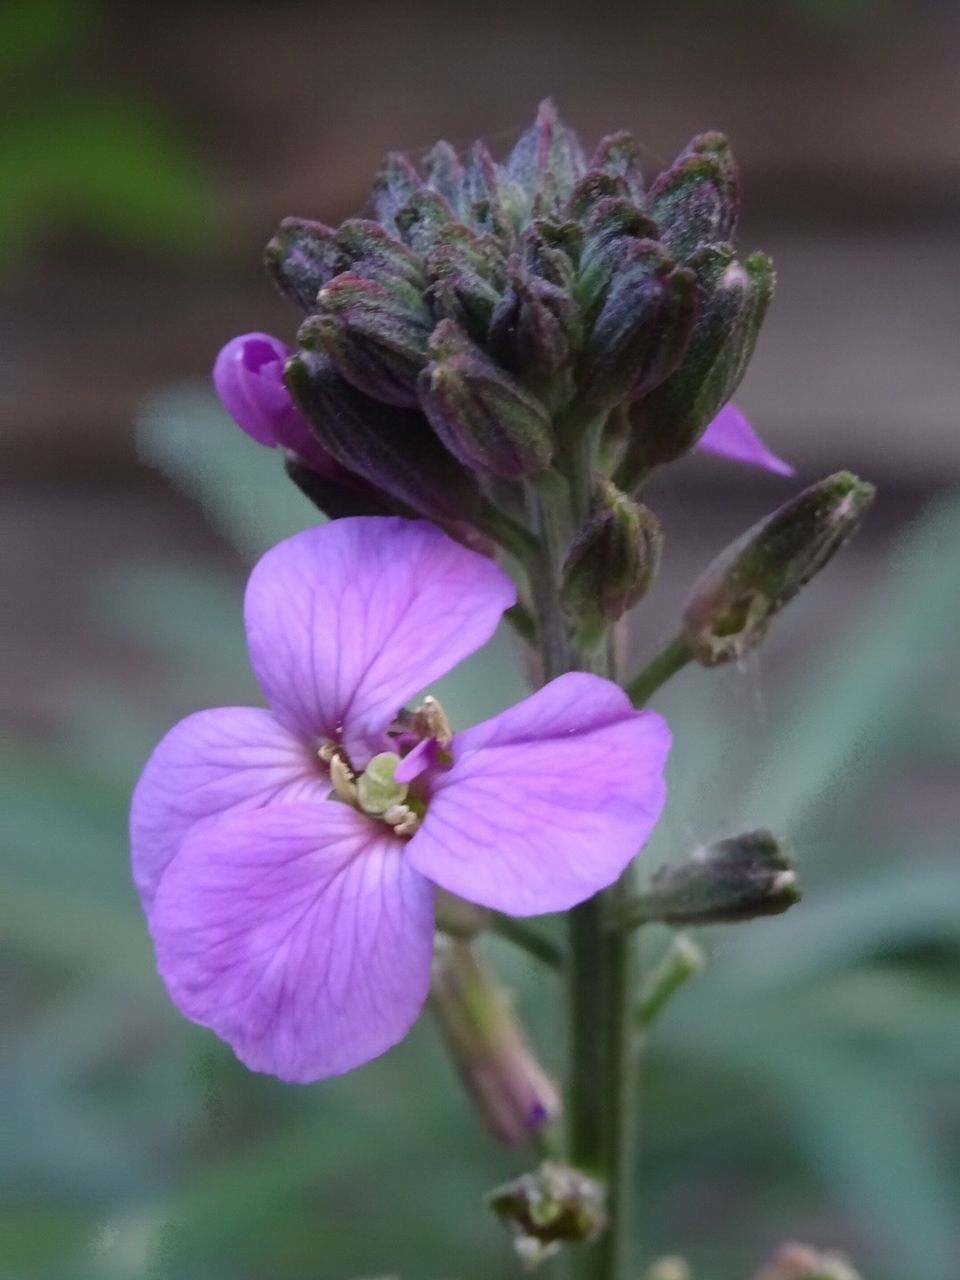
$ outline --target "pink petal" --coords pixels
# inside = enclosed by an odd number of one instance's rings
[[[317,469],[326,472],[333,464],[293,401],[284,383],[284,367],[291,350],[279,339],[265,333],[253,333],[235,337],[221,349],[214,364],[213,377],[215,389],[228,413],[246,433],[263,445],[289,449]]]
[[[186,1016],[218,1033],[249,1068],[304,1083],[344,1072],[386,1051],[407,1033],[425,1000],[429,982],[433,931],[432,888],[403,858],[403,843],[387,829],[342,804],[330,800],[319,806],[290,804],[233,814],[194,832],[162,879],[150,919],[159,970],[174,1002]]]
[[[625,693],[609,681],[582,672],[561,676],[508,711],[454,737],[452,769],[435,777],[423,825],[408,845],[410,863],[437,884],[476,903],[516,915],[565,910],[615,881],[649,836],[666,799],[663,769],[670,744],[670,729],[657,713],[633,710]]]
[[[407,700],[482,645],[493,634],[502,613],[515,600],[515,587],[493,561],[454,542],[432,524],[389,517],[346,518],[299,534],[271,549],[253,570],[246,595],[246,622],[252,665],[273,711],[296,733],[312,740],[341,738],[357,766],[363,767],[387,725]]]
[[[794,475],[794,469],[792,465],[777,456],[764,445],[742,412],[731,402],[723,408],[710,424],[698,443],[699,448],[739,461],[759,466],[783,475]]]
[[[330,785],[315,756],[265,710],[241,707],[202,711],[178,723],[158,744],[144,769],[133,795],[130,824],[134,879],[145,908],[149,910],[160,879],[193,825],[238,808],[256,807],[271,802],[292,800],[324,802]]]

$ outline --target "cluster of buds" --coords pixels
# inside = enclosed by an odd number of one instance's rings
[[[642,593],[656,560],[656,534],[645,513],[628,510],[634,487],[651,467],[688,453],[731,395],[745,371],[774,282],[769,259],[759,253],[739,261],[730,242],[738,219],[738,179],[728,143],[716,132],[697,137],[645,191],[633,137],[621,132],[603,139],[589,159],[548,101],[502,164],[479,142],[462,159],[448,143],[438,142],[417,167],[402,155],[390,155],[376,180],[369,217],[349,219],[337,228],[298,218],[285,218],[267,250],[267,264],[280,289],[306,314],[285,370],[286,385],[328,459],[381,496],[382,509],[424,515],[456,531],[483,524],[477,513],[491,496],[499,509],[522,509],[524,483],[579,455],[588,489],[595,471],[605,477],[593,522],[605,525],[599,552],[581,542],[575,557],[609,555],[610,536],[630,542],[598,609],[607,618]],[[616,531],[609,510],[615,509],[627,532]],[[309,490],[311,478],[299,471],[294,478]],[[329,486],[313,486],[321,502]]]

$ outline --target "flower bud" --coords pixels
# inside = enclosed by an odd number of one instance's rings
[[[560,123],[554,103],[547,99],[540,103],[535,124],[521,136],[505,165],[507,173],[532,197],[530,211],[535,214],[552,214],[566,201],[585,168],[584,157],[575,133]]]
[[[539,1168],[499,1187],[488,1195],[487,1202],[514,1237],[514,1246],[521,1259],[529,1265],[536,1265],[555,1255],[565,1243],[589,1243],[600,1237],[608,1224],[606,1187],[574,1167],[546,1160]]]
[[[395,214],[423,184],[415,166],[400,153],[390,153],[374,180],[373,193],[373,207],[376,220],[392,230],[395,226]]]
[[[646,891],[639,895],[634,907],[643,920],[654,920],[675,926],[701,925],[740,921],[782,913],[801,899],[794,866],[775,836],[767,831],[759,830],[716,842],[698,849],[689,859],[659,868]]]
[[[317,299],[318,312],[301,325],[299,340],[303,347],[325,353],[346,380],[359,390],[386,404],[412,408],[418,405],[417,378],[427,359],[427,343],[431,326],[430,314],[414,294],[413,305],[385,286],[347,271],[322,288]]]
[[[720,245],[706,247],[689,260],[688,268],[696,273],[696,318],[684,355],[671,375],[638,401],[632,412],[632,429],[625,457],[617,476],[623,488],[632,488],[634,481],[652,467],[674,460],[688,452],[734,393],[752,355],[761,324],[773,292],[774,275],[770,259],[759,252],[738,263],[730,246]]]
[[[427,154],[424,166],[428,187],[443,197],[453,209],[459,211],[459,207],[463,175],[463,168],[456,151],[450,144],[444,141],[438,141]]]
[[[444,320],[436,328],[430,343],[434,358],[420,376],[420,395],[423,409],[439,438],[465,466],[506,478],[517,478],[541,472],[549,465],[553,450],[551,423],[546,409],[533,395],[471,343],[452,321]]]
[[[357,275],[373,280],[393,290],[401,300],[406,300],[412,309],[416,307],[425,284],[422,264],[418,256],[380,224],[370,220],[356,218],[345,221],[336,232],[336,240],[343,259],[343,270],[351,270]]]
[[[338,462],[413,511],[442,523],[469,520],[478,498],[476,482],[442,446],[421,414],[407,409],[385,406],[350,386],[325,356],[302,349],[286,363],[287,387],[324,446]]]
[[[391,497],[330,459],[325,469],[321,471],[304,464],[293,454],[283,460],[286,473],[297,487],[314,506],[331,520],[355,516],[399,515],[408,518],[417,514],[409,507]]]
[[[602,309],[588,337],[582,357],[579,387],[585,403],[610,406],[645,394],[664,380],[676,367],[684,353],[694,322],[696,301],[695,278],[692,272],[675,266],[655,242],[644,239],[632,242],[612,281]]]
[[[808,488],[742,535],[709,566],[693,587],[684,612],[685,633],[696,658],[708,667],[739,659],[763,640],[771,620],[832,557],[859,527],[873,499],[875,488],[847,472],[840,472]]]
[[[509,371],[532,382],[554,379],[568,361],[572,349],[579,337],[579,316],[572,299],[560,288],[524,271],[520,266],[519,259],[513,259],[510,286],[492,314],[486,346],[491,355]]]
[[[444,936],[436,940],[429,1003],[459,1074],[493,1136],[510,1146],[530,1143],[537,1133],[560,1114],[560,1100],[557,1088],[536,1061],[511,1006],[509,997],[479,960],[467,941]]]
[[[736,167],[728,142],[722,134],[711,132],[694,138],[671,166],[659,176],[649,192],[647,208],[659,228],[659,238],[672,256],[683,262],[702,245],[730,240],[735,230],[739,209],[739,185]]]
[[[292,399],[284,383],[284,366],[289,354],[287,345],[268,334],[252,333],[234,338],[221,349],[214,364],[213,379],[215,389],[226,410],[245,433],[264,446],[284,448],[295,454],[310,465],[324,469],[331,460]]]
[[[563,568],[561,599],[566,611],[583,622],[598,624],[618,619],[643,597],[657,574],[662,546],[662,535],[658,519],[648,508],[630,500],[608,481],[599,478],[596,482],[590,517],[572,545]]]
[[[269,272],[282,292],[305,311],[313,311],[318,291],[346,266],[334,229],[321,223],[293,217],[283,219],[277,232],[267,245],[265,252],[265,262]]]
[[[859,1280],[859,1275],[842,1255],[832,1252],[823,1252],[798,1243],[789,1242],[780,1246],[756,1275],[755,1280]]]
[[[436,192],[426,189],[414,193],[395,215],[396,224],[405,241],[416,253],[426,252],[435,241],[440,229],[454,221],[454,214],[448,202]]]
[[[635,241],[656,241],[657,226],[638,210],[628,198],[604,197],[597,202],[587,224],[577,272],[575,295],[586,323],[592,324],[602,308],[611,282],[628,256]]]
[[[426,255],[426,273],[429,284],[428,296],[439,317],[454,320],[475,342],[484,343],[491,319],[507,280],[507,265],[502,249],[492,236],[476,235],[465,228],[444,228],[438,237],[439,243]]]
[[[589,163],[589,170],[597,170],[620,179],[625,183],[629,196],[638,204],[643,198],[643,187],[639,148],[633,136],[627,131],[619,131],[602,139],[598,145]]]

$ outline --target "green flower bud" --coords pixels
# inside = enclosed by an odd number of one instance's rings
[[[626,198],[606,197],[599,200],[590,216],[584,235],[583,249],[579,261],[575,292],[586,324],[592,324],[602,308],[612,281],[637,241],[652,242],[657,237],[657,226],[647,218]]]
[[[412,408],[418,405],[417,378],[427,359],[427,344],[431,327],[431,316],[415,293],[411,299],[398,297],[394,291],[372,280],[347,271],[322,288],[317,299],[317,314],[305,321],[297,337],[305,349],[324,352],[348,381],[359,390],[386,404]]]
[[[428,188],[442,196],[454,210],[459,211],[460,200],[463,177],[463,168],[456,151],[448,142],[440,140],[427,152],[424,167]]]
[[[548,283],[572,294],[576,276],[576,267],[582,248],[582,230],[575,222],[556,223],[540,219],[526,228],[521,239],[521,256],[525,267]]]
[[[772,619],[831,558],[859,527],[875,495],[874,487],[842,471],[810,487],[741,536],[712,563],[692,588],[684,614],[685,635],[696,657],[703,665],[712,666],[739,659],[762,641]]]
[[[454,222],[454,214],[447,200],[434,191],[423,189],[415,193],[396,213],[395,222],[406,243],[416,252],[425,252],[435,242],[439,229]]]
[[[486,348],[507,370],[533,382],[555,378],[567,362],[579,338],[579,314],[571,298],[560,288],[522,270],[516,257],[512,262],[511,283],[492,314]]]
[[[506,478],[517,478],[538,473],[548,467],[553,451],[551,423],[546,409],[531,393],[472,344],[451,320],[444,320],[437,326],[430,343],[434,358],[420,376],[420,395],[423,409],[439,438],[465,466]]]
[[[629,195],[636,203],[640,203],[643,197],[643,186],[640,162],[640,151],[635,139],[628,131],[619,131],[602,139],[598,145],[589,163],[589,170],[597,170],[620,179],[625,183]]]
[[[659,237],[672,256],[683,261],[703,245],[730,240],[735,230],[739,208],[739,185],[736,167],[728,142],[721,134],[713,132],[701,135],[693,139],[669,169],[660,174],[649,193],[647,208],[659,228]]]
[[[565,610],[579,620],[593,625],[617,620],[647,592],[658,571],[662,545],[662,535],[658,519],[648,508],[632,501],[607,480],[597,479],[590,517],[572,545],[563,568],[561,598]]]
[[[345,268],[358,275],[375,280],[397,292],[398,296],[407,298],[414,307],[425,285],[423,267],[419,257],[377,222],[357,218],[345,221],[336,233],[336,240],[345,260]]]
[[[688,261],[688,268],[696,273],[696,318],[683,356],[673,373],[637,402],[632,411],[632,427],[626,452],[618,474],[618,483],[627,490],[650,468],[687,454],[739,385],[753,352],[760,327],[773,292],[774,276],[771,260],[762,253],[753,254],[741,264],[728,244],[704,247]]]
[[[546,1160],[539,1168],[499,1187],[488,1195],[487,1202],[514,1237],[514,1245],[521,1258],[529,1265],[536,1265],[555,1255],[565,1243],[590,1243],[602,1235],[608,1223],[606,1187],[574,1167]]]
[[[702,847],[689,859],[660,868],[654,875],[649,886],[628,908],[638,922],[654,920],[678,927],[740,921],[782,913],[801,899],[794,866],[773,833],[763,830],[746,833]]]
[[[666,379],[682,358],[693,326],[696,302],[695,278],[692,272],[675,266],[655,241],[633,240],[612,281],[602,309],[588,337],[580,363],[579,390],[585,403],[608,407],[644,394]]]
[[[789,1242],[780,1246],[771,1258],[755,1276],[755,1280],[859,1280],[859,1275],[842,1255],[832,1252],[825,1252],[797,1243]]]
[[[566,201],[585,168],[584,156],[575,133],[560,123],[553,101],[546,99],[540,103],[535,124],[521,136],[505,165],[508,175],[532,197],[529,209],[535,215],[552,215]]]
[[[359,392],[342,377],[328,358],[312,351],[301,350],[286,363],[285,383],[324,447],[336,461],[412,511],[441,523],[469,521],[479,499],[476,482],[441,444],[420,412],[384,405]]]
[[[373,189],[373,207],[376,220],[391,229],[395,228],[395,214],[423,184],[422,180],[415,167],[406,157],[399,153],[389,153],[375,179]]]
[[[318,291],[346,266],[335,230],[320,223],[292,217],[283,219],[277,232],[267,245],[265,252],[266,267],[281,291],[305,311],[313,311]]]

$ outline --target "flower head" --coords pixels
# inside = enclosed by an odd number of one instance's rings
[[[134,875],[155,941],[159,970],[178,1008],[228,1041],[248,1067],[304,1082],[347,1070],[385,1051],[408,1031],[428,994],[433,930],[433,884],[490,908],[518,915],[564,910],[614,881],[651,831],[663,806],[669,730],[656,713],[635,711],[616,685],[583,672],[561,676],[513,708],[463,732],[452,733],[435,702],[409,713],[404,704],[487,640],[516,593],[499,567],[425,523],[385,517],[343,520],[299,534],[269,551],[254,569],[247,589],[245,615],[251,662],[270,709],[221,708],[187,717],[162,740],[144,770],[133,799],[131,826]]]
[[[638,145],[626,132],[605,137],[590,156],[548,101],[502,163],[480,142],[461,157],[446,142],[437,143],[417,166],[398,154],[388,157],[374,184],[368,215],[334,226],[286,217],[267,248],[267,269],[303,316],[293,349],[260,333],[236,339],[219,356],[214,381],[229,412],[257,440],[291,449],[310,467],[338,466],[376,489],[401,514],[421,514],[449,528],[476,515],[479,491],[521,482],[558,462],[572,429],[587,431],[596,448],[590,471],[601,469],[630,497],[647,470],[701,447],[785,473],[791,469],[762,445],[742,415],[727,403],[744,375],[773,289],[773,267],[763,253],[740,258],[732,244],[739,210],[738,174],[727,140],[715,132],[700,135],[648,186],[640,174]]]

